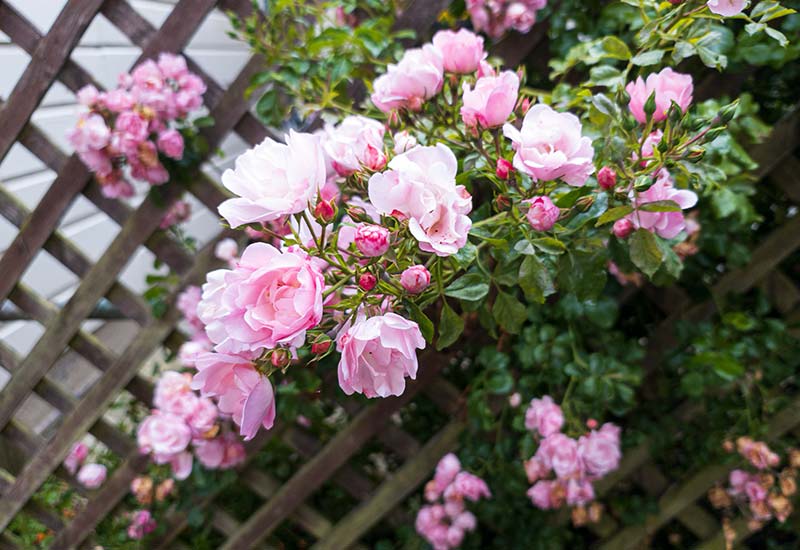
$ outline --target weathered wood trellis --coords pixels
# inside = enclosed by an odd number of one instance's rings
[[[178,315],[173,307],[163,318],[154,318],[144,300],[117,281],[118,275],[137,248],[145,246],[181,276],[183,284],[199,283],[211,264],[214,242],[228,234],[224,230],[194,258],[158,227],[164,208],[147,201],[135,210],[118,201],[105,199],[79,159],[61,152],[30,119],[49,87],[57,80],[74,92],[95,79],[69,56],[93,18],[102,14],[148,57],[163,51],[180,52],[213,9],[230,10],[245,16],[253,8],[248,0],[180,0],[160,29],[155,29],[124,0],[70,0],[45,36],[6,2],[0,0],[0,29],[32,57],[11,95],[0,103],[0,160],[17,141],[59,175],[34,210],[29,212],[0,182],[0,213],[20,230],[0,260],[0,302],[7,299],[46,329],[27,357],[22,358],[0,343],[0,362],[13,376],[0,393],[0,548],[18,548],[18,544],[5,530],[17,514],[30,514],[55,532],[54,548],[72,548],[89,542],[94,528],[129,491],[130,482],[147,464],[133,441],[103,417],[118,392],[125,390],[141,402],[150,403],[152,385],[137,373],[142,365],[161,345],[175,350],[184,339],[176,327]],[[276,437],[307,459],[304,465],[283,485],[252,464],[243,466],[238,478],[263,503],[248,520],[240,524],[209,494],[195,505],[210,510],[213,528],[227,538],[225,549],[259,548],[287,521],[316,541],[315,548],[338,549],[359,545],[359,539],[382,521],[395,521],[395,508],[427,479],[440,456],[454,447],[465,424],[461,392],[438,375],[452,356],[425,352],[420,359],[421,374],[402,397],[376,401],[358,411],[345,403],[352,420],[324,445],[296,427],[280,425],[249,443],[250,455]],[[653,465],[647,444],[626,451],[621,468],[602,482],[601,493],[628,478],[659,499],[659,512],[643,525],[623,528],[609,515],[593,529],[604,549],[636,548],[671,521],[679,521],[709,548],[721,548],[720,526],[715,517],[699,504],[707,489],[727,473],[727,466],[712,465],[675,485]],[[72,444],[89,431],[122,459],[101,489],[87,496],[87,504],[69,521],[30,499],[51,474],[65,478],[59,467]],[[800,218],[794,218],[759,244],[748,267],[723,277],[714,289],[715,296],[763,285],[787,318],[800,318],[800,291],[779,269],[779,264],[800,246]],[[213,149],[231,131],[253,145],[271,133],[250,112],[242,94],[261,65],[256,57],[247,64],[231,86],[224,90],[189,58],[189,66],[209,84],[205,100],[217,124],[204,132]],[[795,154],[800,136],[800,116],[793,114],[777,127],[771,139],[755,151],[760,178],[769,180],[800,205],[800,161]],[[98,262],[94,264],[56,228],[77,194],[83,194],[122,228]],[[671,344],[676,319],[705,319],[715,311],[713,302],[694,305],[676,288],[669,290],[670,299],[662,300],[665,290],[647,288],[634,294],[662,306],[664,320],[651,337],[644,368],[653,370],[660,352]],[[77,291],[61,309],[18,281],[41,248],[82,279]],[[80,326],[104,296],[139,327],[137,335],[120,355]],[[388,421],[390,417],[417,397],[422,392],[452,419],[431,440],[420,442]],[[47,373],[68,348],[90,361],[103,374],[83,396],[74,396]],[[405,462],[379,485],[348,462],[364,445],[374,439]],[[61,412],[60,422],[48,438],[32,433],[14,419],[15,411],[33,391]],[[321,486],[334,482],[362,503],[334,524],[306,503]],[[447,1],[416,0],[398,23],[425,33]],[[541,24],[531,35],[502,42],[496,52],[515,64],[547,38]],[[226,193],[200,170],[189,191],[213,212]],[[770,436],[777,437],[800,426],[800,399],[773,419]],[[176,513],[157,548],[175,548],[188,517]],[[744,537],[747,529],[741,521],[733,526]]]

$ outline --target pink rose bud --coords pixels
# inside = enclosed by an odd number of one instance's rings
[[[527,113],[530,107],[530,99],[526,97],[522,101],[520,107],[520,111],[523,116]]]
[[[463,95],[463,105],[460,110],[463,121],[469,127],[491,128],[503,125],[513,111],[517,101],[519,85],[519,78],[513,71],[505,71],[497,76],[488,76],[478,79],[473,90],[468,84],[464,84]]]
[[[73,475],[83,463],[87,457],[89,452],[89,447],[85,444],[80,442],[75,444],[64,461],[64,467]]]
[[[451,73],[464,74],[475,72],[479,67],[480,63],[486,55],[483,48],[483,38],[468,30],[463,28],[458,31],[445,30],[439,31],[432,37],[432,45],[442,54],[443,66],[444,70]]]
[[[270,356],[270,361],[273,367],[278,368],[282,368],[289,365],[291,361],[291,356],[289,352],[285,349],[275,349]]]
[[[84,465],[77,474],[77,480],[85,487],[89,489],[96,489],[100,487],[106,479],[107,471],[105,466],[94,463],[90,463]]]
[[[597,428],[598,424],[597,420],[591,418],[586,421],[586,426],[591,430],[593,430]]]
[[[377,279],[373,274],[369,273],[363,273],[359,278],[359,287],[365,291],[370,291],[375,287],[377,283]]]
[[[617,238],[622,239],[626,238],[634,229],[634,225],[628,218],[623,218],[615,222],[613,226],[613,233]]]
[[[489,63],[484,60],[482,60],[479,65],[477,72],[477,77],[480,78],[487,76],[496,76],[496,72],[494,68]]]
[[[513,166],[511,162],[503,158],[499,158],[497,162],[496,173],[497,177],[503,180],[507,179],[513,169]]]
[[[412,294],[417,294],[423,291],[430,285],[431,275],[425,266],[421,265],[414,265],[404,270],[400,278],[403,288],[408,292]]]
[[[417,141],[415,137],[409,134],[408,130],[404,130],[394,133],[393,139],[395,144],[393,150],[395,154],[401,154],[417,145]]]
[[[178,160],[182,158],[184,149],[184,143],[182,135],[177,130],[172,129],[163,131],[159,134],[157,142],[158,149],[164,153],[168,157]]]
[[[599,171],[597,175],[598,184],[602,188],[606,190],[612,190],[616,185],[617,179],[617,175],[613,168],[607,166],[603,166]]]
[[[389,249],[389,230],[381,226],[368,224],[362,224],[357,228],[355,238],[355,243],[358,250],[364,255],[370,257],[375,257],[383,255]]]
[[[508,401],[510,406],[514,408],[518,407],[521,403],[521,395],[517,392],[516,392],[509,396],[509,397]]]
[[[215,256],[219,259],[225,261],[231,261],[235,259],[238,254],[238,245],[234,239],[230,238],[226,238],[217,243],[215,250]]]
[[[311,347],[311,352],[317,355],[325,354],[330,348],[332,341],[330,340],[321,340],[323,341],[314,342]]]
[[[336,210],[332,201],[328,201],[320,200],[315,207],[313,213],[316,220],[321,224],[326,225],[332,222],[336,214]]]
[[[539,196],[522,202],[529,204],[530,207],[526,215],[528,221],[532,228],[537,231],[547,231],[554,226],[560,215],[560,209],[554,205],[550,198],[546,196]]]

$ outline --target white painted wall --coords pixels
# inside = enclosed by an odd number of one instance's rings
[[[91,23],[71,58],[85,68],[105,87],[113,87],[120,72],[130,69],[140,50],[99,14]],[[227,18],[222,12],[213,11],[191,40],[186,51],[223,88],[232,82],[249,58],[246,46],[229,38],[226,33],[229,27]],[[98,259],[119,231],[117,224],[80,195],[61,221],[60,230],[93,260]],[[0,165],[0,184],[13,193],[30,209],[34,208],[54,180],[55,174],[19,144],[15,144]],[[31,119],[63,150],[72,153],[65,137],[66,132],[74,123],[79,112],[73,93],[56,81]],[[61,303],[70,297],[79,282],[75,276],[42,250],[23,276],[22,281],[43,296]],[[0,97],[7,98],[29,62],[29,56],[0,32]],[[6,0],[45,34],[67,0]],[[32,322],[0,323],[0,339],[22,355],[27,353],[42,333],[42,327]],[[121,274],[122,283],[140,293],[145,287],[144,276],[152,270],[153,256],[142,248],[134,256]],[[219,228],[217,214],[209,211],[193,200],[193,218],[185,225],[188,233],[204,244]],[[135,9],[157,27],[167,18],[175,1],[129,0]],[[221,146],[226,156],[211,163],[205,169],[215,179],[246,146],[239,138],[231,137]],[[16,236],[16,227],[0,217],[0,255]],[[8,374],[0,367],[0,388],[5,382]]]

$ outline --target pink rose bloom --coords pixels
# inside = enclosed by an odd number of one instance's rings
[[[453,548],[459,547],[463,540],[464,536],[464,530],[457,526],[451,525],[447,530],[447,543]]]
[[[724,17],[730,17],[741,13],[745,8],[747,4],[747,0],[707,0],[707,6],[711,12]]]
[[[446,489],[448,485],[452,483],[456,476],[461,470],[461,465],[459,460],[456,455],[452,453],[448,453],[440,459],[436,467],[434,478],[435,485],[440,493]]]
[[[506,13],[505,25],[522,33],[528,33],[536,21],[536,9],[532,9],[522,2],[512,2],[508,7]]]
[[[341,176],[349,176],[365,167],[371,171],[380,170],[386,163],[387,159],[384,153],[383,139],[385,132],[384,125],[375,120],[360,116],[348,116],[329,132],[323,144],[324,151],[331,160],[334,170]]]
[[[451,30],[442,30],[435,33],[432,39],[433,46],[441,53],[444,71],[459,74],[467,74],[475,72],[478,68],[480,61],[486,57],[483,47],[483,38],[466,29],[462,28],[456,32]]]
[[[561,433],[553,433],[545,438],[541,443],[534,457],[548,468],[554,470],[558,478],[565,479],[582,473],[583,467],[578,449],[577,441]]]
[[[756,502],[763,501],[767,496],[767,491],[755,477],[747,481],[744,485],[744,493],[750,502]]]
[[[740,469],[735,469],[730,472],[729,477],[729,483],[730,487],[728,491],[732,496],[737,496],[744,493],[745,485],[751,478],[749,473]]]
[[[415,137],[411,135],[406,129],[395,133],[393,136],[394,145],[393,152],[396,154],[400,154],[405,152],[417,145],[417,141]]]
[[[196,441],[194,444],[194,455],[205,468],[210,469],[216,469],[220,467],[225,457],[225,451],[226,447],[224,441],[220,437],[212,439]]]
[[[513,408],[518,408],[522,401],[522,398],[519,392],[515,392],[509,396],[508,401],[509,405]]]
[[[219,213],[233,228],[256,222],[268,222],[289,214],[302,212],[315,202],[319,190],[326,182],[324,153],[317,137],[311,134],[290,132],[283,145],[268,138],[236,159],[235,168],[226,170],[222,176],[223,185],[238,197],[224,201],[219,207]]]
[[[198,316],[205,325],[207,334],[218,351],[226,353],[256,352],[285,344],[296,347],[302,345],[307,330],[317,325],[322,317],[322,295],[325,284],[321,271],[303,252],[281,251],[265,243],[253,243],[245,249],[235,270],[220,269],[209,273],[203,288],[202,299],[197,309]]]
[[[601,430],[599,431],[592,431],[587,435],[581,436],[578,441],[578,451],[585,467],[587,473],[594,476],[601,477],[618,468],[621,457],[620,444],[618,435],[608,430]]]
[[[534,457],[524,462],[524,467],[528,481],[532,483],[547,476],[551,470]]]
[[[778,455],[770,450],[766,443],[759,441],[748,441],[738,449],[740,454],[750,462],[755,467],[762,470],[778,466],[780,459]]]
[[[182,158],[184,150],[184,141],[182,135],[177,130],[169,129],[162,132],[158,135],[157,144],[158,149],[167,156],[174,159],[179,160]]]
[[[468,511],[464,511],[456,517],[453,521],[453,525],[457,526],[466,531],[473,531],[477,525],[477,521],[475,517],[472,513]]]
[[[100,97],[100,93],[96,87],[90,84],[83,87],[77,92],[76,96],[79,104],[87,107],[91,107],[94,103],[98,101]]]
[[[156,62],[151,59],[147,59],[135,67],[131,73],[133,85],[138,86],[144,89],[161,89],[164,85],[163,76]]]
[[[527,496],[532,500],[533,505],[540,509],[545,510],[551,509],[555,507],[551,494],[557,483],[556,481],[548,480],[539,480],[527,492]]]
[[[134,189],[130,183],[123,179],[110,179],[106,180],[101,180],[101,190],[103,195],[108,198],[132,197],[134,193]]]
[[[83,463],[89,454],[89,447],[84,443],[78,441],[72,448],[64,461],[64,467],[69,473],[73,475]]]
[[[218,242],[215,248],[215,256],[219,259],[224,261],[231,262],[235,260],[238,254],[239,247],[237,242],[231,238],[227,238]]]
[[[636,193],[632,191],[632,200],[635,206],[657,201],[669,200],[677,203],[679,207],[685,210],[694,206],[698,199],[696,194],[689,190],[682,190],[673,188],[673,181],[667,169],[661,169],[658,174],[656,182],[647,191]],[[667,239],[675,238],[686,226],[683,212],[648,212],[639,210],[628,215],[625,219],[629,220],[635,227],[646,229],[657,234],[661,237]]]
[[[201,300],[202,292],[200,286],[192,285],[185,288],[179,295],[176,302],[176,308],[180,311],[184,318],[193,328],[202,330],[204,326],[197,315],[197,307]]]
[[[158,58],[157,65],[160,71],[165,77],[177,80],[188,73],[187,63],[183,56],[169,53],[161,53]]]
[[[406,291],[412,294],[417,294],[423,291],[429,286],[431,279],[431,273],[422,265],[413,265],[406,269],[401,273],[400,280],[401,284]]]
[[[541,436],[546,437],[551,435],[560,431],[564,423],[564,417],[560,406],[556,404],[550,396],[545,395],[541,398],[532,400],[525,414],[525,427],[529,430],[538,432]]]
[[[339,385],[348,396],[357,391],[370,398],[377,397],[398,396],[402,394],[405,388],[405,376],[415,379],[418,366],[416,349],[425,349],[425,341],[417,324],[391,312],[383,315],[367,318],[360,317],[350,326],[341,331],[337,339],[337,349],[341,354],[338,370]]]
[[[128,138],[136,142],[141,142],[147,139],[148,135],[148,122],[134,111],[127,111],[120,114],[115,121],[115,131],[120,132]]]
[[[77,475],[78,482],[85,487],[92,490],[99,488],[105,480],[107,475],[107,468],[103,465],[94,463],[90,463],[82,466]]]
[[[594,152],[590,138],[581,136],[582,128],[579,118],[570,113],[559,113],[547,105],[537,104],[529,109],[519,130],[511,124],[504,124],[503,134],[511,140],[515,153],[513,163],[516,169],[531,176],[534,182],[561,179],[571,186],[582,186],[594,170],[592,161]]]
[[[218,416],[218,410],[213,401],[205,397],[199,397],[194,402],[194,406],[184,418],[192,430],[194,435],[201,436],[207,433],[215,426]]]
[[[164,461],[185,450],[191,440],[191,429],[181,417],[171,413],[156,411],[142,421],[137,430],[137,440],[139,448],[142,453],[152,453],[156,459]]]
[[[175,413],[176,406],[175,402],[187,394],[193,394],[190,386],[192,378],[190,374],[171,370],[163,373],[156,384],[153,403],[156,408],[169,412]]]
[[[594,491],[592,483],[585,479],[578,480],[574,479],[570,479],[567,483],[566,494],[566,500],[568,505],[573,506],[578,506],[585,505],[595,499]]]
[[[235,434],[231,433],[226,433],[222,440],[225,442],[225,453],[220,468],[225,469],[232,468],[244,463],[246,456],[246,451],[244,446]]]
[[[467,82],[463,84],[463,105],[460,111],[464,123],[469,127],[493,128],[503,125],[513,111],[517,100],[519,85],[519,78],[514,71],[505,71],[496,76],[486,76],[478,79],[473,90]]]
[[[650,95],[655,92],[656,109],[653,115],[653,121],[658,122],[664,120],[673,100],[685,113],[692,101],[693,83],[690,75],[675,72],[670,68],[666,68],[658,73],[651,73],[645,81],[641,76],[626,85],[626,91],[630,97],[629,107],[636,120],[642,123],[646,123],[646,115],[644,111],[644,106]]]
[[[389,231],[385,228],[381,226],[369,224],[361,224],[356,228],[355,239],[356,248],[364,255],[368,257],[375,257],[382,256],[389,248]]]
[[[231,415],[234,421],[240,428],[240,433],[247,441],[254,437],[260,426],[271,430],[275,419],[275,409],[274,392],[270,381],[254,369],[250,362],[240,357],[218,353],[207,353],[198,358],[197,363],[198,372],[192,382],[193,388],[199,389],[204,397],[218,397],[218,408],[221,413]]]
[[[551,200],[548,196],[543,195],[522,201],[524,204],[528,204],[529,208],[526,214],[526,218],[533,229],[537,231],[548,231],[554,226],[560,216],[560,210]]]
[[[77,152],[79,157],[91,172],[95,173],[96,177],[103,185],[103,187],[110,187],[112,176],[116,176],[112,163],[107,150],[100,150],[89,149]],[[103,177],[109,178],[105,182],[101,181]]]
[[[401,60],[396,64],[389,64],[387,72],[376,79],[373,84],[373,91],[371,98],[376,107],[385,113],[402,108],[416,111],[420,109],[424,101],[439,93],[443,84],[443,61],[441,53],[431,44],[426,44],[422,48],[406,50]]]
[[[148,510],[138,510],[133,515],[131,522],[128,527],[127,531],[128,537],[134,540],[140,540],[150,533],[154,531],[157,525],[151,514]]]
[[[121,113],[130,109],[135,105],[135,100],[129,92],[121,89],[115,89],[100,95],[101,102],[112,112]]]
[[[97,151],[104,148],[109,144],[111,133],[102,116],[95,113],[89,113],[81,116],[78,121],[75,127],[69,131],[67,136],[69,142],[77,152],[82,153],[90,150]]]
[[[452,483],[446,489],[444,495],[445,500],[453,498],[458,499],[465,498],[473,502],[475,502],[482,498],[491,498],[491,493],[484,480],[475,475],[465,471],[461,471],[456,476]]]
[[[454,254],[466,244],[471,221],[467,215],[472,209],[471,197],[463,186],[455,184],[457,161],[451,150],[443,144],[428,147],[418,146],[393,158],[388,165],[389,170],[374,175],[369,179],[368,190],[370,200],[380,214],[390,215],[408,220],[410,233],[418,240],[421,250],[434,253],[439,256],[448,256]]]

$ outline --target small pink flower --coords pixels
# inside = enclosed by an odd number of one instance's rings
[[[459,546],[462,542],[464,537],[464,530],[457,526],[451,525],[447,530],[447,542],[450,546],[454,548]]]
[[[153,403],[155,407],[164,411],[175,413],[175,409],[180,407],[175,403],[186,395],[192,393],[190,384],[192,378],[190,374],[171,370],[163,373],[156,384]]]
[[[551,397],[546,395],[539,399],[532,399],[525,415],[525,427],[529,430],[538,432],[541,436],[546,437],[561,430],[564,422],[564,417],[560,406],[555,403]]]
[[[623,239],[630,235],[630,234],[635,228],[634,224],[628,218],[624,218],[614,222],[612,230],[614,235],[619,239]]]
[[[171,206],[160,223],[160,229],[167,229],[173,226],[188,220],[191,214],[191,205],[186,201],[182,200],[178,200]]]
[[[226,447],[224,442],[220,437],[209,440],[204,440],[196,441],[193,446],[194,450],[194,455],[203,466],[208,469],[216,469],[220,467],[225,457],[225,453]]]
[[[504,180],[508,178],[513,169],[513,166],[511,162],[503,158],[499,158],[497,162],[496,171],[496,176],[499,178]]]
[[[696,194],[689,190],[682,190],[674,188],[673,181],[667,169],[661,169],[657,175],[657,180],[647,191],[636,193],[632,192],[633,206],[638,206],[652,202],[669,200],[675,202],[680,208],[685,210],[694,206],[697,202],[698,198]],[[675,238],[686,226],[684,215],[682,211],[672,212],[649,212],[638,210],[626,217],[634,226],[646,229],[657,234],[661,237],[667,239]]]
[[[453,521],[453,525],[457,526],[466,531],[473,531],[477,525],[477,521],[475,517],[472,513],[468,511],[464,511],[456,517]]]
[[[82,466],[77,475],[78,482],[85,487],[93,490],[99,488],[105,481],[107,474],[107,470],[104,465],[93,463],[89,463]]]
[[[431,274],[424,265],[413,265],[403,271],[400,277],[401,284],[406,291],[412,294],[418,294],[427,288],[430,284],[431,278]]]
[[[444,499],[457,498],[465,498],[473,502],[475,502],[482,498],[491,498],[491,492],[483,479],[470,473],[465,471],[460,471],[456,476],[452,483],[446,489],[444,495]]]
[[[440,52],[443,60],[443,67],[446,72],[464,74],[475,72],[486,55],[483,48],[483,38],[466,29],[462,28],[456,32],[449,30],[441,30],[434,34],[432,41],[433,46]]]
[[[77,93],[77,99],[80,104],[84,106],[90,107],[99,100],[100,94],[97,88],[90,84],[81,88]]]
[[[610,429],[602,429],[598,431],[592,431],[587,435],[580,437],[578,443],[578,451],[588,474],[601,477],[618,468],[621,457],[619,434]],[[603,427],[611,425],[606,423]]]
[[[729,492],[732,496],[737,496],[744,493],[746,483],[751,480],[751,475],[746,471],[739,469],[733,469],[729,475],[729,483],[730,487]]]
[[[147,510],[138,510],[133,515],[131,522],[128,527],[127,531],[128,537],[134,540],[141,540],[148,534],[154,531],[157,525],[156,521],[152,518],[151,513]]]
[[[218,242],[215,248],[215,256],[221,260],[231,262],[237,257],[239,248],[237,242],[231,238],[227,238]]]
[[[136,142],[141,142],[147,139],[148,135],[148,122],[138,114],[132,111],[127,111],[120,114],[115,121],[115,130],[125,135],[130,139]]]
[[[355,238],[355,243],[358,250],[364,255],[368,257],[373,257],[382,256],[389,248],[389,239],[390,235],[388,229],[381,226],[368,224],[362,224],[357,227]]]
[[[463,93],[463,105],[460,111],[464,123],[469,127],[491,128],[503,125],[513,111],[517,100],[519,85],[519,78],[514,71],[505,71],[496,76],[485,76],[477,80],[474,90],[465,82]]]
[[[221,468],[226,469],[235,467],[243,463],[246,458],[246,451],[244,446],[234,433],[226,433],[222,440],[225,442],[225,452],[223,460],[220,466]]]
[[[64,467],[69,473],[73,475],[83,463],[89,454],[89,447],[84,443],[78,441],[72,448],[64,461]]]
[[[394,144],[393,152],[396,154],[401,154],[407,151],[417,145],[417,141],[415,137],[409,134],[408,130],[404,130],[395,133],[393,137]]]
[[[167,156],[174,159],[179,160],[182,158],[184,150],[184,141],[182,135],[176,130],[170,129],[162,132],[158,135],[157,144],[158,149]]]
[[[415,379],[418,367],[416,349],[424,349],[425,341],[417,324],[391,312],[383,315],[369,318],[359,318],[350,326],[342,330],[337,339],[337,349],[341,354],[338,370],[339,385],[346,394],[362,393],[367,397],[386,397],[390,395],[401,395],[405,388],[405,376]]]
[[[560,215],[560,209],[553,203],[549,197],[542,195],[523,201],[523,203],[528,204],[529,208],[526,217],[532,228],[537,231],[548,231],[554,226]]]
[[[155,456],[162,459],[168,459],[186,449],[190,442],[192,436],[191,429],[181,417],[171,413],[157,411],[142,421],[137,430],[137,442],[142,453],[151,453]]]
[[[508,399],[509,405],[513,408],[518,408],[522,401],[522,399],[521,395],[517,392],[514,392],[516,393],[511,394]]]
[[[711,12],[724,17],[730,17],[741,13],[745,8],[747,4],[747,0],[707,0],[707,6]]]
[[[375,287],[377,283],[377,279],[373,274],[369,273],[363,273],[359,278],[358,284],[361,289],[367,292],[371,291]]]
[[[534,506],[540,509],[545,510],[551,509],[555,507],[551,495],[557,483],[556,481],[548,480],[539,480],[527,491],[527,495],[531,500]]]
[[[195,436],[202,436],[211,430],[215,426],[218,416],[218,410],[214,402],[207,398],[201,397],[194,400],[194,406],[189,412],[185,419]]]
[[[440,459],[436,467],[434,478],[435,485],[439,494],[443,491],[452,483],[456,476],[461,470],[461,465],[459,460],[456,455],[452,453],[448,453]]]
[[[542,441],[534,457],[548,468],[553,469],[558,477],[564,479],[574,476],[583,472],[583,466],[580,455],[578,452],[578,446],[575,440],[561,433],[552,433]]]
[[[650,95],[655,92],[656,108],[652,118],[656,122],[664,120],[673,101],[678,104],[684,113],[692,102],[693,84],[691,75],[675,72],[670,68],[666,68],[658,73],[651,73],[645,81],[640,77],[626,85],[626,91],[630,97],[629,107],[636,120],[642,123],[646,123],[646,115],[644,111],[644,106]]]
[[[390,63],[386,73],[376,79],[373,84],[373,93],[371,98],[376,107],[385,113],[402,108],[416,111],[420,109],[424,101],[439,93],[443,84],[443,60],[440,52],[430,43],[421,48],[406,50],[401,60],[395,65]]]
[[[158,68],[165,77],[177,80],[189,73],[185,58],[182,56],[164,52],[160,54],[157,63]]]
[[[524,462],[524,467],[528,481],[532,483],[547,476],[551,470],[534,457]]]
[[[585,479],[578,480],[574,479],[570,479],[567,483],[566,492],[566,502],[571,506],[580,506],[585,505],[595,499],[594,490],[591,482]]]
[[[170,465],[173,477],[179,480],[185,480],[191,474],[193,463],[193,455],[187,451],[183,451],[173,455],[165,456],[154,455],[154,461],[158,464],[168,464]]]
[[[571,186],[582,186],[594,169],[592,161],[594,152],[590,138],[582,136],[582,127],[579,119],[571,113],[560,113],[543,104],[538,104],[529,109],[523,120],[521,130],[510,124],[503,125],[503,134],[511,140],[515,153],[513,162],[516,169],[531,176],[534,182],[561,179]]]
[[[90,113],[82,116],[75,127],[69,132],[67,136],[70,143],[75,149],[79,153],[90,151],[97,151],[102,149],[109,144],[111,133],[102,116],[95,113]]]
[[[598,184],[601,188],[605,190],[609,190],[613,189],[616,185],[617,179],[617,174],[614,169],[609,166],[604,166],[597,172],[597,178]]]
[[[348,116],[334,128],[329,131],[323,142],[323,146],[326,154],[331,161],[334,169],[340,176],[350,176],[364,167],[373,171],[380,170],[386,163],[387,159],[384,153],[383,139],[385,132],[384,125],[375,120],[360,116]]]
[[[744,484],[744,493],[750,502],[754,502],[763,501],[767,496],[767,491],[756,478],[752,478]]]

